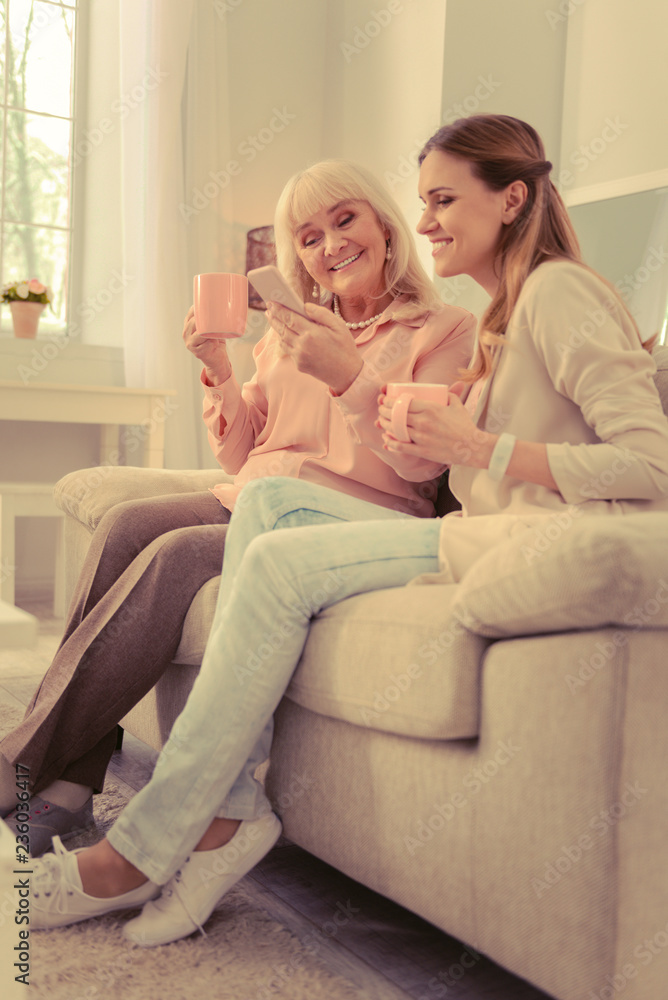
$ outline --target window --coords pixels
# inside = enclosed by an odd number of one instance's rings
[[[0,275],[3,283],[12,280],[36,277],[53,289],[53,310],[47,309],[41,317],[40,331],[51,334],[65,331],[67,317],[69,260],[71,239],[71,166],[75,33],[77,17],[77,0],[58,2],[54,0],[0,0],[0,95],[2,99],[0,233]],[[2,330],[11,328],[8,310],[3,309]]]

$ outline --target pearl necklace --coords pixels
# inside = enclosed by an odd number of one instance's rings
[[[385,310],[368,319],[367,320],[354,323],[344,321],[345,325],[351,330],[356,330],[368,327],[369,326],[380,318]],[[333,299],[333,309],[334,313],[338,318],[342,319],[339,303],[338,296],[334,294]]]

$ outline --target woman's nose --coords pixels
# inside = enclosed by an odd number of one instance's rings
[[[434,227],[435,221],[429,209],[425,208],[416,226],[416,231],[420,234],[425,234]]]
[[[325,247],[324,245],[325,254],[329,256],[333,256],[340,252],[340,250],[346,245],[346,239],[344,235],[340,233],[331,233],[325,235]]]

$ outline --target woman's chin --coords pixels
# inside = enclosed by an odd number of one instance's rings
[[[436,260],[434,264],[434,270],[437,276],[444,279],[451,278],[463,275],[465,273],[454,261],[442,260]]]
[[[334,282],[331,291],[341,299],[366,299],[374,297],[377,293],[377,288],[382,286],[382,277],[380,281],[376,277],[376,280],[355,280]]]

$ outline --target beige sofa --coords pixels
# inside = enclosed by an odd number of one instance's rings
[[[278,711],[267,787],[291,840],[363,883],[404,905],[560,1000],[662,1000],[668,987],[668,735],[668,514],[643,514],[625,518],[563,518],[511,541],[483,558],[458,586],[408,587],[356,596],[326,610],[314,620],[300,665]],[[71,587],[95,524],[110,505],[123,499],[204,488],[222,479],[220,472],[176,472],[116,467],[73,472],[56,486],[56,500],[66,513],[66,543]],[[122,722],[127,730],[159,749],[196,675],[211,620],[218,580],[201,589],[190,608],[178,654],[155,689]],[[661,379],[668,379],[666,351],[660,357]]]

